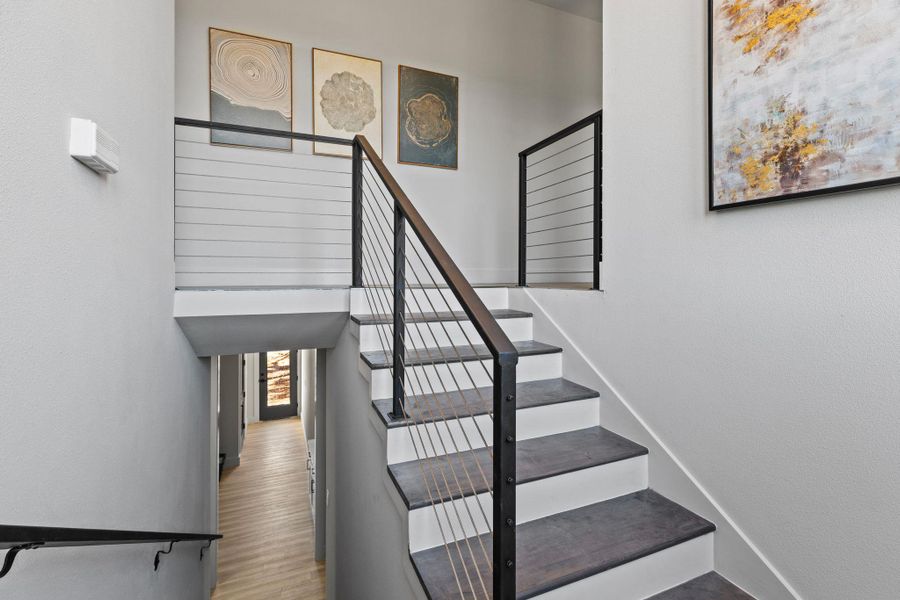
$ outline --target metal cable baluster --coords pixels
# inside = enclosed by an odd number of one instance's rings
[[[462,391],[462,388],[459,384],[449,365],[450,364],[443,352],[440,352],[444,362],[448,367],[448,371],[455,384],[466,409],[469,411],[469,415],[472,419],[485,447],[489,447],[490,446],[480,426],[475,419],[474,415],[475,411],[471,408],[465,395]],[[449,393],[442,377],[437,373],[439,382],[440,382],[448,399],[448,407],[454,411],[454,415],[459,418],[449,398]],[[424,314],[421,310],[421,306],[415,296],[415,294],[411,294],[411,297],[419,309],[420,313],[424,319]],[[463,434],[465,435],[467,444],[472,447],[471,442],[463,429]],[[387,239],[386,235],[382,229],[381,231],[382,239]],[[407,259],[407,265],[409,265],[410,269],[414,271],[412,264]],[[437,340],[432,331],[436,346],[438,344]],[[487,480],[485,477],[485,481],[487,485]],[[381,228],[380,223],[378,228]],[[425,343],[423,339],[423,346]],[[462,362],[460,357],[459,360]]]
[[[466,573],[466,577],[474,594],[474,587],[465,562],[453,525],[453,521],[440,494],[437,501],[439,501],[447,519],[447,523],[451,530],[451,535],[457,548],[457,552],[459,556]],[[487,596],[487,590],[484,583],[480,570],[477,565],[474,552],[463,530],[462,536],[471,557],[475,565],[479,581],[484,592]],[[435,488],[439,492],[440,486],[434,471],[434,467],[433,463],[434,459],[428,457],[429,466],[431,470],[432,478]],[[437,447],[432,437],[427,425],[423,425],[432,447],[432,453],[437,455]],[[464,521],[456,506],[452,501],[452,494],[450,494],[451,498],[451,505],[456,515],[457,520],[462,527],[464,525]],[[364,251],[366,251],[367,256],[371,262],[378,263],[383,275],[385,274],[381,262],[375,260],[364,245]],[[443,466],[439,464],[438,467],[444,480],[446,488],[449,495],[449,482],[447,481],[446,474],[443,469]],[[420,444],[427,454],[427,447],[422,437],[421,430],[416,426],[415,428],[420,438]],[[404,418],[412,420],[415,424],[415,420],[410,418],[404,404],[402,404],[404,412]],[[380,339],[382,346],[382,351],[388,356],[388,351],[384,344],[384,340]],[[433,508],[436,503],[429,487],[429,495]],[[379,310],[385,310],[384,306],[381,302],[381,298],[379,295]],[[440,517],[435,509],[435,515],[440,525]],[[412,432],[409,432],[415,449],[415,440],[412,436]],[[370,270],[369,272],[370,278],[376,279],[372,275]],[[371,239],[369,238],[370,245],[373,245]],[[414,371],[416,378],[418,378],[418,374]],[[461,489],[460,487],[457,479],[457,486]],[[446,448],[444,445],[444,450],[446,454]],[[404,396],[407,394],[404,389]],[[393,366],[390,371],[393,372]],[[385,276],[385,280],[389,279]],[[442,536],[446,536],[442,532]],[[441,441],[443,446],[443,439]],[[417,457],[419,456],[417,450]],[[472,518],[470,512],[470,519]],[[427,479],[426,486],[427,487]],[[474,527],[474,519],[473,524]]]
[[[478,542],[481,547],[482,551],[490,566],[490,561],[487,557],[487,551],[483,544],[483,541],[477,536],[479,529],[472,514],[469,503],[465,501],[463,491],[462,493],[463,487],[460,482],[452,461],[448,460],[447,463],[457,487],[460,491],[460,497],[462,498],[462,502],[471,522],[473,530],[478,540]],[[434,412],[428,407],[430,415],[434,423],[443,422],[446,428],[452,444],[458,454],[460,451],[452,432],[447,421],[447,417],[440,408],[439,404],[435,402],[441,415],[441,422],[434,418]],[[413,368],[411,371],[419,385],[420,390],[423,392],[422,398],[427,398],[424,388],[419,377],[419,373],[417,369]],[[461,464],[471,488],[473,496],[478,496],[472,482],[470,474],[464,463]],[[480,502],[476,502],[481,510],[482,516],[489,531],[490,529],[490,522]],[[442,436],[436,431],[438,438],[441,442],[444,454],[449,454],[448,450]],[[425,379],[432,391],[432,394],[436,397],[434,389],[427,375],[424,375]],[[456,509],[457,517],[464,527],[465,523]],[[425,343],[424,337],[422,337],[421,332],[417,331],[423,344]],[[447,491],[451,498],[452,501],[453,495],[448,486]],[[440,374],[437,371],[436,365],[432,365],[435,370],[439,378]],[[370,245],[374,245],[370,237],[368,240]],[[382,254],[381,258],[386,260],[388,257]],[[368,222],[371,229],[373,227],[370,220]],[[406,326],[406,318],[404,315],[404,326]],[[423,370],[424,370],[427,365],[423,365]],[[455,509],[456,504],[454,503],[452,505]],[[437,425],[434,425],[435,429],[437,430]],[[408,415],[408,412],[405,408],[405,403],[404,408]],[[368,217],[364,215],[364,218],[368,219]],[[424,314],[420,314],[424,319]],[[476,464],[478,464],[476,455]],[[476,568],[478,568],[476,560]],[[427,432],[427,425],[426,430]]]
[[[413,419],[413,427],[408,428],[411,442],[413,446],[429,498],[430,503],[441,534],[443,544],[447,553],[461,597],[463,597],[464,593],[446,535],[441,518],[438,512],[438,503],[435,499],[425,471],[424,463],[428,461],[428,465],[435,491],[439,490],[433,466],[427,456],[427,446]],[[465,572],[465,576],[470,588],[474,592],[474,587],[465,565],[465,561],[448,517],[448,523],[451,527],[451,540],[454,544]],[[363,285],[369,305],[374,308],[376,303],[373,299],[374,292],[372,292],[370,287]],[[388,353],[387,346],[382,336],[381,326],[376,324],[376,329],[383,352]],[[372,280],[370,268],[363,262],[363,268]],[[417,444],[412,432],[414,428],[419,436],[419,444]],[[426,455],[423,459],[419,453],[420,446]],[[441,503],[446,515],[450,517],[442,503]],[[393,366],[389,370],[393,376]],[[384,324],[385,328],[391,327]],[[409,415],[403,415],[408,419]],[[378,298],[380,304],[382,299]],[[392,338],[389,334],[388,339]]]
[[[474,496],[476,496],[476,502],[480,510],[486,526],[487,531],[493,531],[493,526],[492,519],[490,519],[484,511],[484,508],[480,501],[477,500],[477,496],[469,474],[467,469],[464,468],[466,476],[469,481]],[[485,486],[487,489],[490,496],[493,497],[493,490],[492,485],[488,482],[480,463],[476,458],[476,465],[483,478],[485,482]],[[493,564],[491,560],[486,556],[487,552],[484,547],[483,542],[479,535],[478,539],[479,545],[481,545],[483,550],[485,554],[485,558],[489,565],[489,569],[493,572]],[[436,364],[432,363],[432,367],[435,371],[436,375],[444,388],[446,395],[446,386],[444,386],[443,381],[437,368]],[[424,313],[421,308],[421,305],[418,301],[415,294],[412,294],[412,298],[419,309],[419,314],[424,318]],[[492,460],[493,460],[493,450],[492,446],[487,445],[487,442],[485,440],[485,445]],[[434,340],[436,345],[439,347],[440,345],[433,331],[429,327],[429,332]],[[425,339],[423,334],[419,331],[418,331],[423,347],[426,345]],[[441,351],[440,353],[442,356],[449,369],[449,364],[446,355]],[[448,428],[448,432],[453,442],[454,447],[457,447],[452,433]],[[415,268],[412,264],[411,261],[407,261],[412,272],[415,273]],[[436,396],[435,391],[429,380],[429,386],[432,390],[432,394]],[[441,409],[441,415],[443,419],[446,419],[446,416]],[[449,339],[450,335],[449,332],[444,328],[445,333]],[[387,239],[382,229],[382,235],[383,239]],[[467,442],[471,448],[471,443],[467,437]],[[386,221],[387,218],[382,211],[382,215]],[[476,526],[475,531],[476,535],[478,531]],[[427,271],[427,265],[423,265],[425,268]],[[434,310],[434,306],[432,303],[432,310]],[[440,411],[440,405],[438,402],[438,407]],[[454,376],[454,381],[459,385],[457,381],[456,382]],[[432,281],[434,284],[434,280],[432,276]],[[456,356],[459,356],[458,351]],[[440,323],[443,325],[443,322]],[[471,512],[470,517],[471,519]],[[427,292],[426,295],[427,298]]]
[[[443,295],[443,292],[436,282],[427,265],[419,252],[414,240],[407,234],[407,238],[410,242],[410,244],[429,276],[438,293],[447,306],[450,313],[455,315],[455,312],[450,304]],[[480,389],[468,369],[460,354],[456,345],[451,343],[451,345],[463,370],[469,378],[475,392],[483,403],[487,403]],[[478,351],[465,331],[461,324],[457,322],[469,346],[475,355],[478,356]],[[482,360],[478,360],[489,380],[493,383],[493,375]],[[429,302],[433,312],[438,313],[426,290],[423,295]],[[443,328],[445,334],[450,340],[450,335],[442,320],[439,325]],[[476,424],[479,432],[487,447],[490,447],[481,431],[480,427]],[[447,363],[446,356],[438,343],[437,349]],[[463,394],[463,399],[467,409],[474,414],[466,399]],[[461,388],[451,370],[451,374],[457,387]],[[382,189],[378,186],[382,196],[387,199]],[[411,262],[407,256],[407,263],[413,268]],[[491,410],[487,414],[492,415]]]
[[[455,452],[460,455],[462,452],[457,444],[446,415],[441,408],[437,398],[437,394],[427,374],[424,374],[425,379],[431,391],[431,396],[435,398],[434,404],[436,405],[440,414],[440,420],[435,417],[434,412],[428,404],[423,405],[428,411],[434,427],[437,430],[437,423],[443,423],[447,430],[448,436]],[[465,497],[462,486],[452,461],[448,460],[448,465],[463,502],[472,524],[474,533],[477,534],[479,530],[468,504],[464,499]],[[461,462],[461,466],[472,492],[472,496],[475,497],[488,531],[491,529],[491,521],[487,516],[481,503],[477,501],[477,492],[465,462]],[[478,468],[484,478],[486,487],[490,493],[490,485],[485,477],[475,450],[469,442],[469,450],[472,454]],[[419,377],[419,372],[415,369],[411,370],[419,385],[423,400],[429,397],[424,388]],[[438,437],[441,442],[445,456],[450,454],[442,435],[437,431]],[[425,344],[426,342],[420,331],[418,332],[420,337],[421,343]],[[483,552],[486,554],[486,550],[483,546],[483,542],[479,539],[479,543],[482,547]],[[437,376],[440,376],[435,365],[431,365],[435,370]],[[459,421],[459,416],[455,412],[455,418]],[[427,365],[422,365],[423,371]]]
[[[362,184],[360,155],[364,153],[394,200],[394,267],[397,277],[394,282],[394,363],[404,360],[405,331],[401,333],[396,330],[407,325],[401,317],[405,301],[403,273],[407,266],[405,246],[409,236],[404,235],[407,224],[413,229],[449,286],[484,339],[493,357],[494,385],[492,389],[493,405],[498,413],[493,423],[494,473],[493,521],[498,529],[494,532],[493,567],[496,571],[492,583],[494,598],[505,600],[515,598],[515,482],[515,450],[512,441],[515,431],[515,410],[503,410],[515,397],[515,375],[518,352],[436,237],[366,139],[361,136],[356,138],[354,173],[355,201],[360,202]],[[406,395],[403,378],[404,362],[400,363],[401,373],[394,373],[395,413],[401,413],[400,399]],[[354,220],[356,247],[361,247],[358,221]],[[418,353],[432,359],[445,349],[439,347],[439,353]],[[434,336],[438,330],[435,326],[429,332]],[[417,367],[419,375],[428,371]],[[455,368],[450,373],[455,376]]]

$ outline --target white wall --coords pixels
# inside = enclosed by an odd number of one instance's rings
[[[299,413],[304,429],[304,434],[307,440],[314,439],[316,430],[316,405],[317,399],[316,395],[317,375],[316,361],[317,353],[315,349],[298,350],[299,390]]]
[[[517,153],[534,142],[600,108],[601,93],[601,24],[523,0],[461,0],[451,3],[435,0],[382,0],[374,3],[355,0],[274,0],[260,4],[238,0],[178,0],[176,11],[176,114],[187,117],[208,119],[208,26],[215,26],[292,42],[294,55],[294,130],[311,132],[311,47],[321,47],[383,60],[384,122],[384,156],[389,167],[466,274],[479,282],[511,282],[516,280]],[[397,67],[400,63],[460,76],[460,159],[458,172],[396,164],[397,108]],[[430,27],[421,17],[429,15]]]
[[[0,87],[0,253],[0,343],[8,355],[0,367],[4,390],[0,442],[0,522],[10,524],[174,531],[206,531],[209,525],[210,421],[208,360],[197,359],[173,318],[172,209],[173,2],[142,0],[65,3],[37,0],[0,4],[0,50],[8,83]],[[151,562],[160,544],[102,548],[48,549],[24,552],[0,586],[3,599],[95,598],[100,599],[201,598],[205,591],[197,544],[177,545],[155,574]],[[68,123],[72,116],[96,119],[122,146],[122,172],[112,177],[99,177],[68,156]]]
[[[366,598],[405,600],[415,598],[403,566],[409,564],[408,548],[405,537],[405,524],[388,493],[386,454],[384,443],[373,426],[369,383],[358,371],[359,345],[348,322],[334,348],[326,350],[326,394],[327,410],[325,447],[317,441],[317,458],[325,451],[327,468],[324,484],[319,480],[319,495],[324,491],[327,499],[325,531],[326,537],[327,590],[329,600],[352,600]]]
[[[226,455],[224,465],[225,469],[239,466],[242,447],[242,441],[243,433],[241,417],[241,380],[242,374],[241,355],[219,356],[219,452]]]
[[[530,291],[554,318],[799,593],[810,600],[892,599],[900,589],[897,454],[900,423],[900,318],[896,312],[900,289],[900,190],[894,188],[710,214],[706,209],[706,2],[607,1],[604,16],[604,293]]]

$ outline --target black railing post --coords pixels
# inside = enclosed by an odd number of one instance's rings
[[[358,139],[354,139],[352,147],[352,201],[351,208],[352,230],[352,287],[362,287],[362,202],[363,192],[362,149]]]
[[[393,293],[393,399],[392,417],[399,419],[404,417],[405,363],[405,294],[406,290],[405,271],[405,218],[399,205],[395,202],[394,211],[394,259],[393,270],[394,274]]]
[[[593,126],[594,130],[593,179],[593,194],[594,210],[593,221],[594,225],[593,246],[593,280],[592,289],[600,290],[600,264],[602,260],[602,135],[602,110],[596,114]]]
[[[509,356],[501,354],[494,359],[494,420],[493,434],[494,460],[493,487],[494,491],[493,520],[494,541],[493,550],[493,599],[498,600],[514,600],[516,596],[516,456],[515,448],[516,436],[516,355]]]
[[[523,154],[519,154],[519,161],[518,192],[519,196],[518,261],[518,286],[525,287],[527,283],[526,279],[527,259],[527,250],[526,243],[527,205],[526,201],[527,197],[526,181],[527,173],[527,156]]]

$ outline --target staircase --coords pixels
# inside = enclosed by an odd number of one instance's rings
[[[182,221],[181,256],[189,270],[198,258],[209,272],[242,276],[225,280],[230,285],[340,285],[350,280],[351,329],[359,343],[358,369],[369,385],[347,380],[352,397],[367,393],[372,405],[362,407],[381,439],[377,469],[361,469],[367,474],[382,472],[400,516],[409,559],[403,561],[414,596],[428,599],[601,598],[610,600],[751,598],[714,572],[714,524],[651,489],[647,449],[603,427],[599,392],[563,378],[563,349],[534,339],[532,314],[510,309],[506,287],[473,288],[365,136],[343,139],[176,118],[180,129],[215,130],[345,146],[352,155],[351,167],[320,163],[301,152],[298,164],[254,164],[261,170],[252,179],[267,187],[241,188],[252,204],[205,206],[250,215],[259,198],[312,202],[290,226],[281,227],[283,204],[267,204],[265,225],[252,219],[224,225],[254,230],[253,234],[236,230],[227,244],[255,243],[253,255],[236,256],[234,246],[220,247],[219,231],[196,230],[193,221]],[[600,140],[602,116],[598,112],[522,152],[519,157],[519,285],[599,286],[602,229]],[[231,191],[235,178],[220,173],[248,160],[228,158],[217,148],[200,148],[204,140],[184,138],[176,148],[183,187],[175,206],[193,220],[198,195],[211,191],[188,185],[197,177],[216,177]],[[309,335],[344,337],[346,314],[329,290],[286,290],[275,304],[279,315],[293,316],[302,304]],[[244,290],[233,300],[218,299],[211,314],[198,312],[186,296],[176,314],[197,348],[203,348],[215,315],[258,315]],[[262,279],[243,279],[245,267],[232,260],[253,260]],[[298,327],[281,319],[267,322],[276,336]],[[260,227],[274,228],[278,234],[264,240],[255,238]],[[284,271],[283,258],[311,266]],[[322,202],[350,205],[319,214]],[[341,356],[356,360],[352,339]],[[375,597],[398,597],[393,592],[374,590]],[[335,233],[335,239],[315,237],[325,229]],[[380,491],[366,486],[366,502]],[[191,280],[194,286],[206,287],[212,280]],[[381,521],[395,536],[397,524]],[[380,569],[379,556],[364,557]],[[303,247],[285,252],[283,243]],[[299,188],[313,196],[296,197]]]
[[[519,352],[516,388],[517,541],[516,590],[517,598],[587,598],[677,600],[748,600],[749,596],[714,572],[713,543],[715,525],[649,488],[648,449],[602,427],[598,392],[562,378],[562,349],[532,339],[532,314],[509,309],[505,288],[477,288],[477,292]],[[476,444],[479,435],[490,434],[491,388],[482,368],[469,368],[472,377],[454,377],[460,392],[408,396],[404,417],[392,416],[391,356],[378,340],[378,327],[393,323],[393,316],[372,311],[365,302],[354,302],[352,321],[360,352],[359,371],[370,382],[372,423],[383,440],[388,474],[396,493],[396,504],[408,526],[407,538],[410,561],[424,596],[432,600],[491,597],[491,533],[471,514],[491,510],[490,475],[492,471],[491,438]],[[407,314],[407,326],[441,333],[432,337],[410,335],[405,360],[408,378],[445,379],[453,370],[491,361],[488,350],[480,346],[456,348],[470,324],[456,306],[453,311]],[[409,289],[408,296],[435,294],[440,290]],[[422,344],[432,338],[437,345]]]

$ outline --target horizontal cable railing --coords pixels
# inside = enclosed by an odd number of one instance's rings
[[[598,111],[521,152],[519,156],[519,286],[536,285],[599,289],[602,257],[602,111]]]
[[[351,173],[346,158],[312,153],[312,142],[330,143],[349,148],[351,140],[190,119],[175,118],[175,250],[176,284],[177,288],[349,286],[351,281]]]
[[[9,573],[18,554],[23,551],[42,548],[165,543],[169,544],[168,550],[157,550],[154,559],[154,570],[158,569],[161,556],[170,553],[175,543],[188,542],[206,542],[199,553],[201,561],[205,550],[213,541],[223,538],[221,534],[210,534],[113,530],[7,525],[0,525],[0,549],[8,549],[0,571],[0,579]]]
[[[211,287],[351,284],[363,290],[371,312],[384,317],[376,320],[381,362],[389,368],[393,418],[407,422],[411,442],[418,458],[460,597],[508,600],[515,598],[515,389],[518,354],[510,340],[364,136],[357,136],[354,141],[176,118],[176,270],[178,287]],[[231,145],[211,144],[212,131],[249,135],[236,141],[257,144],[266,139],[292,139],[292,152],[266,152],[234,146],[235,138],[226,138]],[[315,155],[302,146],[315,141],[352,147],[350,170],[342,159]],[[481,456],[487,452],[491,462],[441,460],[449,454]],[[450,313],[453,319],[432,319],[433,315]],[[481,406],[493,407],[486,416]],[[474,395],[481,407],[471,406]]]
[[[515,372],[518,355],[512,343],[365,138],[358,135],[353,148],[353,176],[354,286],[362,288],[371,311],[385,318],[376,320],[381,359],[389,365],[391,379],[392,419],[405,421],[446,554],[460,598],[511,600],[515,597]],[[470,403],[472,389],[482,405],[493,406],[491,414],[478,419],[479,410]],[[452,454],[471,456],[474,460],[447,460],[441,457]],[[486,450],[493,464],[484,464],[477,457]],[[468,501],[484,489],[488,490],[485,500]],[[434,315],[450,313],[451,319],[433,319]],[[492,545],[484,536],[492,536]]]

